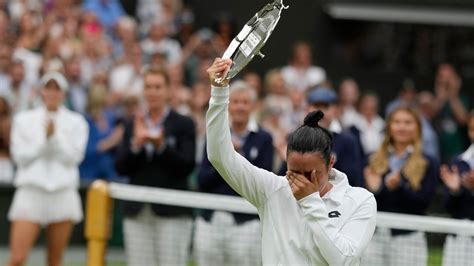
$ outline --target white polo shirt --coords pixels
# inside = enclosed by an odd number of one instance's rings
[[[229,127],[228,116],[229,88],[212,88],[210,106],[207,115],[207,149],[209,160],[229,185],[257,208],[262,224],[262,260],[264,265],[359,265],[362,253],[370,241],[375,229],[376,221],[376,202],[374,196],[363,188],[351,187],[348,183],[347,176],[338,170],[332,169],[330,174],[333,187],[322,199],[317,192],[297,201],[294,197],[288,182],[286,178],[256,167],[251,164],[233,149]]]

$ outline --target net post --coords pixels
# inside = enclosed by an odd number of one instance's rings
[[[90,186],[87,193],[86,205],[85,236],[87,243],[87,266],[101,266],[105,265],[105,254],[107,242],[110,237],[111,227],[112,206],[113,202],[109,194],[108,183],[102,180],[95,180]]]

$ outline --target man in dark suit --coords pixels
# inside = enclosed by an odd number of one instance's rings
[[[134,120],[126,124],[124,139],[118,151],[116,166],[119,173],[130,178],[130,184],[164,188],[188,190],[187,177],[193,170],[195,166],[195,127],[191,119],[175,112],[168,106],[169,92],[169,78],[163,70],[150,69],[144,75],[144,86],[143,95],[147,111],[137,114]],[[134,202],[124,202],[124,234],[128,265],[186,265],[187,261],[192,227],[191,209],[153,204],[145,204]]]
[[[199,265],[219,266],[234,265],[246,266],[261,265],[261,239],[260,222],[257,215],[242,214],[207,210],[203,210],[201,215],[196,221],[194,245],[195,249],[195,256]],[[271,135],[259,127],[255,120],[250,117],[257,97],[255,90],[243,81],[237,81],[231,85],[230,91],[229,114],[231,122],[231,134],[235,150],[255,166],[271,171],[273,163],[274,150]],[[238,195],[224,180],[214,168],[208,160],[207,153],[204,152],[203,160],[198,174],[199,188],[201,192],[229,195],[237,196]]]

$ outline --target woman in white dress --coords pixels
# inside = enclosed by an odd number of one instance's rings
[[[88,133],[88,125],[82,116],[67,109],[62,105],[68,85],[63,75],[57,72],[49,72],[43,76],[41,80],[43,105],[35,109],[22,112],[14,118],[11,137],[11,152],[13,160],[17,167],[14,183],[17,188],[8,215],[11,222],[10,233],[10,256],[7,263],[8,266],[22,265],[26,262],[28,255],[38,236],[42,227],[46,228],[47,250],[47,265],[52,266],[61,265],[62,256],[70,237],[74,223],[81,221],[83,216],[80,198],[77,190],[79,185],[79,172],[78,167],[84,156]]]

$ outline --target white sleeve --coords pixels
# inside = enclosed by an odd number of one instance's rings
[[[214,167],[229,185],[238,193],[258,208],[265,203],[268,195],[279,188],[283,184],[282,179],[273,173],[255,166],[248,162],[245,158],[235,151],[231,139],[228,115],[229,91],[229,87],[221,88],[212,87],[211,92],[211,97],[209,107],[206,117],[207,127],[207,147],[208,159]]]
[[[27,166],[34,161],[40,157],[46,150],[46,136],[42,137],[40,141],[35,138],[34,134],[40,134],[39,130],[32,130],[27,120],[26,121],[21,113],[13,119],[13,123],[11,131],[11,139],[10,148],[13,160],[16,163],[18,167],[23,167]]]
[[[377,210],[375,198],[371,196],[364,201],[352,215],[346,224],[340,229],[336,228],[329,220],[327,211],[325,205],[318,192],[310,195],[302,199],[298,202],[312,231],[314,240],[329,265],[358,265],[362,254],[370,241],[374,233],[376,222],[376,214]]]
[[[54,148],[55,154],[57,159],[58,159],[66,164],[76,166],[80,164],[84,158],[87,142],[89,131],[87,122],[81,117],[75,121],[74,130],[70,132],[56,131],[51,138],[50,142]]]

